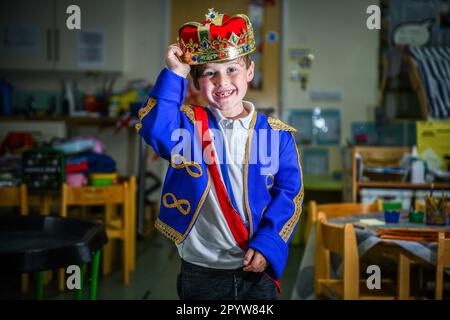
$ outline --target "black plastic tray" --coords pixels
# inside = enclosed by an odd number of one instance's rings
[[[93,252],[98,251],[108,241],[104,225],[100,223],[81,219],[46,216],[0,216],[0,270],[14,272],[34,272],[48,270],[91,262]]]

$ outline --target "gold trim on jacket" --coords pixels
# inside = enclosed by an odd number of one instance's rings
[[[300,159],[300,155],[294,138],[294,143],[297,155],[299,168],[300,168],[301,182],[301,187],[297,195],[293,198],[294,208],[294,212],[290,219],[285,223],[282,229],[279,233],[280,237],[286,242],[287,242],[291,235],[295,226],[300,218],[302,211],[302,204],[304,196],[304,192],[303,177]],[[292,137],[293,135],[291,131]]]
[[[246,151],[244,167],[244,195],[246,211],[247,216],[249,223],[249,239],[251,239],[253,234],[253,221],[250,207],[249,203],[248,190],[248,169],[250,153],[252,139],[255,125],[257,117],[257,113],[255,109],[250,125],[248,137],[246,144]]]

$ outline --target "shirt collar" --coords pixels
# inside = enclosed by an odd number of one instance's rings
[[[243,101],[243,105],[246,110],[248,113],[248,115],[244,117],[236,119],[233,121],[238,121],[244,129],[249,129],[252,118],[255,111],[255,107],[254,107],[253,103],[252,103],[248,101]],[[213,108],[208,105],[207,108],[211,111],[215,118],[218,123],[225,121],[232,121],[223,116],[219,109]]]

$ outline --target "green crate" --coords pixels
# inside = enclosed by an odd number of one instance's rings
[[[27,186],[30,191],[59,191],[66,178],[65,173],[65,158],[62,152],[49,148],[35,148],[27,151],[22,154],[22,180]]]

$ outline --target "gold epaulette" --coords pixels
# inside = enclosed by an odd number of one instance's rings
[[[294,133],[294,135],[298,131],[294,128],[286,124],[280,120],[275,118],[269,117],[268,118],[268,122],[271,128],[275,130],[279,130],[288,131]]]
[[[192,123],[195,123],[195,118],[194,111],[192,107],[188,105],[182,105],[180,109],[188,118]]]

